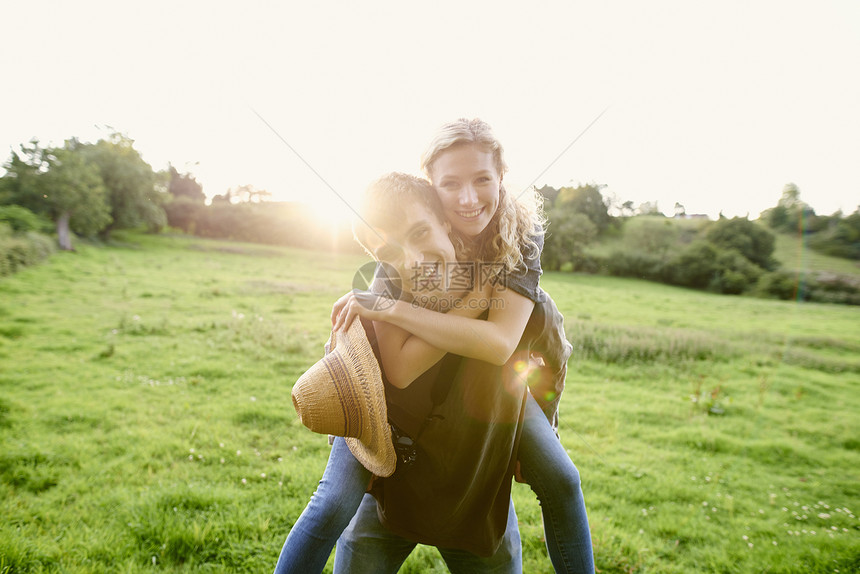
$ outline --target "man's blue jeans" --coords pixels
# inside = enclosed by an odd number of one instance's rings
[[[547,549],[556,573],[594,574],[594,565],[591,538],[579,473],[555,434],[545,415],[530,395],[527,399],[524,427],[518,454],[523,476],[538,497],[542,508]],[[363,501],[359,512],[339,541],[335,564],[335,572],[396,572],[415,544],[395,536],[379,524],[374,500],[368,495]],[[505,552],[513,556],[513,546],[519,547],[519,534],[514,513],[511,507],[506,535],[498,554],[485,563],[469,562],[480,559],[470,554],[461,561],[455,551],[440,551],[453,572],[453,564],[469,564],[460,571],[514,572],[518,570],[507,570]],[[521,557],[515,557],[516,568],[521,568]]]
[[[556,572],[592,574],[594,570],[591,540],[579,473],[556,436],[537,403],[530,395],[527,400],[525,419],[519,450],[519,458],[523,476],[537,495],[543,511],[546,542],[549,555]],[[284,545],[275,570],[275,574],[309,574],[321,572],[338,538],[350,522],[361,502],[372,475],[353,457],[342,437],[334,440],[326,471],[308,505],[291,530]]]
[[[381,524],[378,518],[376,500],[367,493],[350,524],[337,543],[334,574],[395,574],[417,544],[394,534]],[[505,535],[496,554],[488,558],[482,558],[464,550],[437,548],[452,574],[522,574],[521,544],[515,511],[511,501]]]
[[[350,523],[362,503],[371,475],[353,456],[342,438],[337,437],[334,441],[327,466],[316,492],[288,535],[275,568],[275,574],[309,574],[322,572],[338,537]],[[456,564],[469,564],[462,572],[521,573],[521,555],[520,538],[515,514],[511,505],[507,530],[501,548],[492,559],[483,559],[465,551],[440,549],[442,556]],[[380,572],[385,565],[397,560],[399,548],[392,548],[393,555],[374,558],[379,564],[378,568],[373,567],[373,563],[367,564],[368,572]],[[377,522],[375,499],[367,494],[368,504],[372,503],[372,515]],[[398,565],[409,555],[407,551],[399,560]],[[492,565],[505,565],[491,569],[487,569]],[[411,548],[416,544],[405,541]],[[387,532],[380,524],[378,528]]]

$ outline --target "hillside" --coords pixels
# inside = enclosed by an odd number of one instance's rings
[[[777,234],[774,256],[781,263],[781,268],[790,271],[815,272],[830,272],[848,275],[860,278],[860,262],[847,259],[828,256],[807,247],[802,236],[798,235]]]

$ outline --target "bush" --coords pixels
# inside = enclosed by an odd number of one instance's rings
[[[48,220],[19,205],[6,205],[0,207],[0,221],[8,224],[13,232],[21,233],[28,232],[45,232],[50,233],[53,229],[53,224]]]
[[[754,290],[754,294],[765,297],[773,297],[785,300],[796,299],[800,301],[805,301],[854,305],[860,305],[860,280],[846,275],[824,272],[820,272],[816,274],[798,275],[781,272],[774,272],[763,275],[759,280]]]
[[[665,273],[664,265],[662,257],[643,252],[623,251],[618,250],[613,252],[604,260],[604,268],[608,274],[615,276],[634,277],[649,280],[660,280]]]
[[[732,249],[737,251],[744,257],[754,264],[764,269],[771,270],[775,269],[776,263],[773,257],[775,242],[775,235],[762,226],[745,218],[736,217],[731,219],[721,219],[713,224],[707,231],[705,236],[707,241],[719,248],[728,250]]]
[[[709,243],[700,240],[693,243],[685,249],[670,262],[669,273],[669,281],[677,285],[702,289],[708,288],[719,276],[719,266],[717,262],[718,249]]]
[[[808,245],[815,250],[827,255],[855,260],[860,259],[860,208],[846,218],[833,217],[827,228],[809,237]]]
[[[847,304],[852,305],[860,305],[860,280],[844,275],[833,273],[820,272],[808,281],[806,295],[807,300],[817,302]]]
[[[578,253],[573,255],[570,264],[570,269],[567,271],[574,271],[582,273],[595,274],[600,273],[604,267],[604,263],[601,258],[585,253]]]
[[[735,249],[722,249],[710,243],[701,240],[693,243],[672,260],[666,273],[668,281],[677,285],[708,290],[714,292],[726,294],[740,294],[753,289],[762,273],[762,269],[756,265]]]
[[[46,236],[32,231],[22,234],[13,234],[11,226],[4,222],[0,222],[0,277],[11,275],[25,266],[35,265],[44,259],[54,251],[54,242]]]
[[[187,233],[194,233],[196,229],[197,221],[203,211],[206,207],[202,203],[186,197],[178,197],[167,203],[164,208],[166,214],[167,224],[171,227],[179,229]]]
[[[762,274],[762,270],[751,262],[740,253],[732,249],[720,252],[717,258],[718,275],[709,286],[710,290],[726,294],[740,294],[753,288]]]

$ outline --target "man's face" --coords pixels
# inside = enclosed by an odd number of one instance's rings
[[[403,216],[387,229],[375,228],[366,240],[367,246],[375,258],[394,267],[400,274],[403,284],[403,289],[417,297],[441,296],[445,293],[448,283],[447,274],[455,267],[456,257],[454,248],[448,234],[450,230],[429,208],[419,201],[414,201],[403,207]]]

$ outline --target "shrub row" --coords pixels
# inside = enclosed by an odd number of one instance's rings
[[[197,236],[276,245],[288,245],[302,248],[357,252],[361,250],[352,238],[350,225],[343,225],[333,231],[325,229],[316,222],[314,214],[302,205],[283,203],[241,203],[217,202],[207,206],[181,197],[165,206],[168,225]]]
[[[860,280],[850,276],[827,272],[798,274],[784,271],[767,272],[752,264],[734,250],[721,250],[708,244],[694,243],[678,255],[668,259],[642,252],[617,251],[604,258],[592,258],[588,261],[583,261],[583,267],[597,267],[603,272],[613,276],[632,277],[727,294],[748,294],[767,298],[853,305],[860,305]]]
[[[735,249],[722,249],[704,241],[696,241],[672,257],[663,257],[640,251],[615,251],[602,261],[600,267],[606,273],[616,276],[634,277],[681,286],[728,294],[738,294],[751,290],[762,274],[763,270],[752,263]]]
[[[828,272],[808,273],[803,274],[778,271],[763,275],[754,288],[753,293],[760,296],[789,300],[844,304],[851,305],[860,305],[860,280],[850,276]]]

